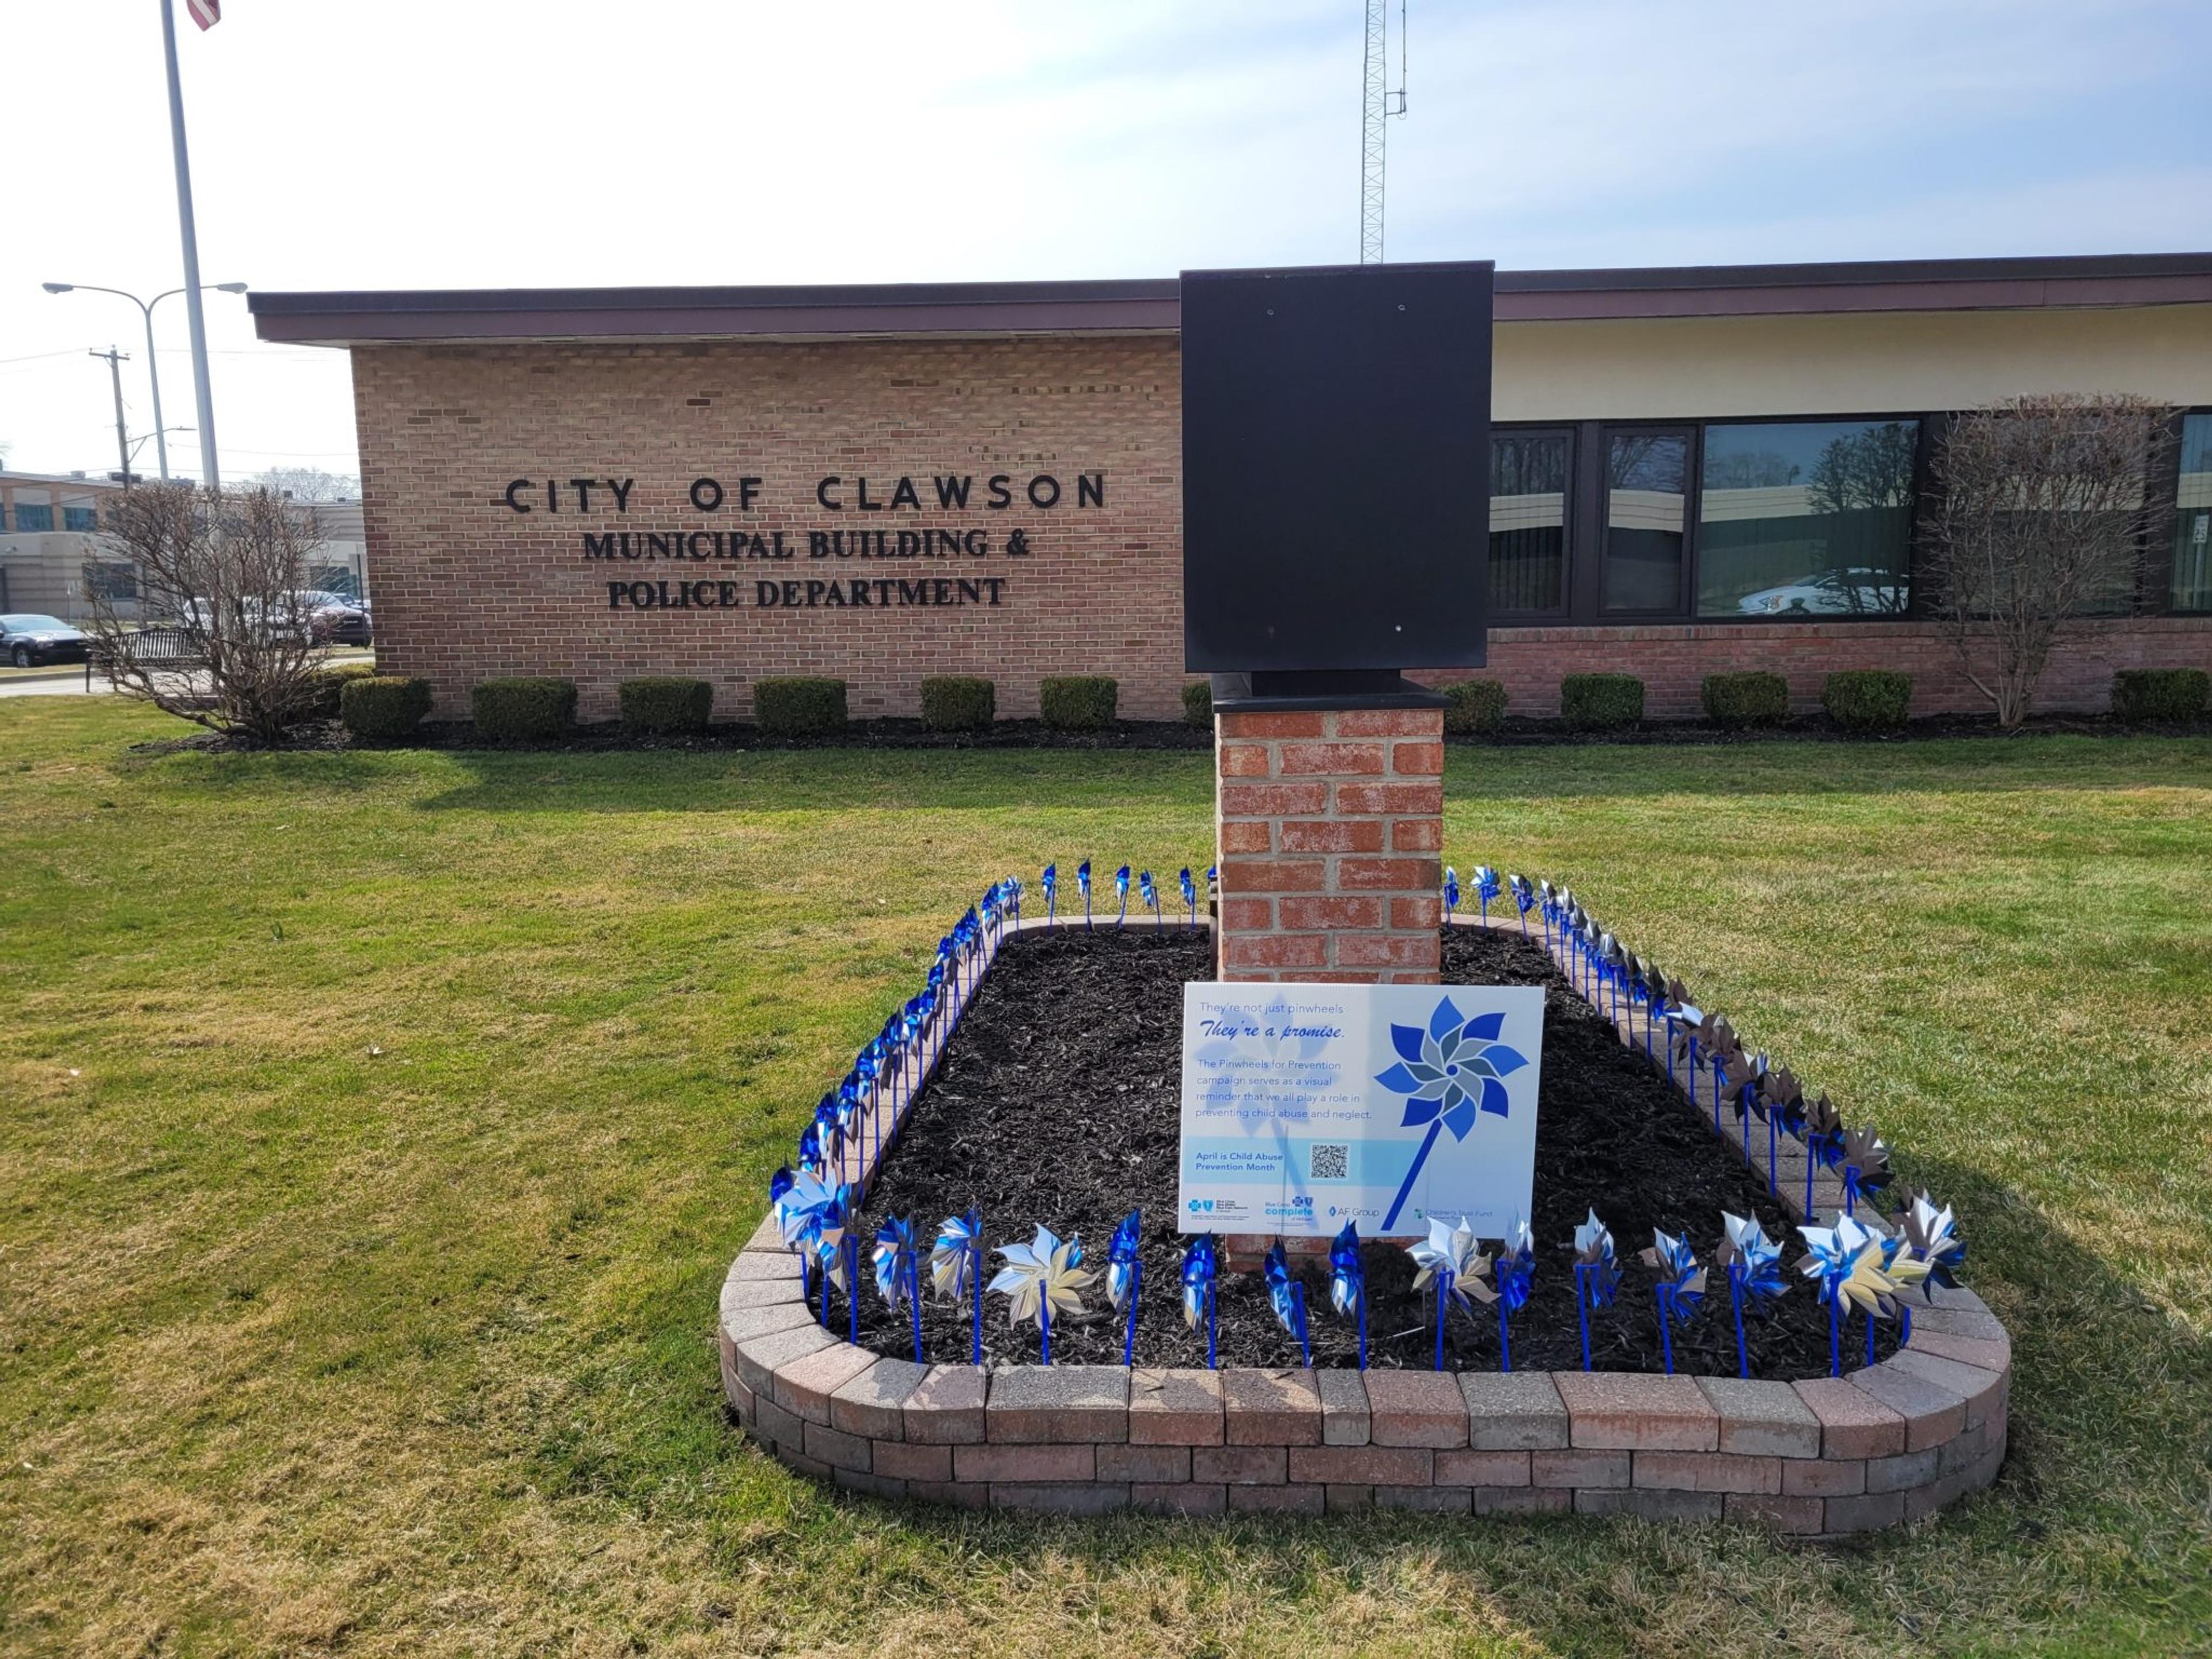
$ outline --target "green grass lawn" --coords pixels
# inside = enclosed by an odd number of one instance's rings
[[[2123,1652],[2212,1649],[2212,742],[2053,738],[1893,745],[1453,750],[1447,855],[1562,878],[1763,1045],[1895,1141],[1903,1175],[1958,1204],[1977,1286],[2014,1330],[2013,1455],[1995,1489],[1944,1518],[1850,1549],[1792,1548],[1750,1532],[1565,1520],[1068,1523],[939,1512],[830,1495],[760,1455],[720,1413],[712,1334],[715,1290],[812,1101],[921,974],[944,925],[991,878],[1085,855],[1169,871],[1207,860],[1211,776],[1204,755],[1042,753],[132,755],[131,744],[183,729],[105,698],[0,701],[0,1650],[18,1654],[1228,1653]]]

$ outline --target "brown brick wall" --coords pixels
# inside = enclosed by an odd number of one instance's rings
[[[1431,708],[1299,712],[1224,712],[1217,716],[1217,823],[1221,973],[1224,980],[1434,983],[1439,975],[1443,732],[1441,710]]]
[[[980,340],[366,347],[353,353],[369,562],[384,668],[431,678],[440,714],[462,713],[473,681],[495,673],[545,673],[576,678],[586,718],[609,715],[621,678],[671,672],[713,679],[722,716],[748,714],[756,677],[801,672],[846,678],[854,715],[915,713],[920,679],[933,672],[979,672],[997,680],[1002,715],[1034,715],[1038,679],[1058,672],[1115,675],[1126,715],[1174,718],[1181,686],[1179,359],[1172,337],[1121,337]],[[1644,676],[1655,718],[1694,714],[1703,675],[1727,668],[1778,667],[1802,708],[1814,706],[1824,674],[1835,667],[1899,667],[1916,674],[1917,713],[1981,709],[1934,626],[1899,624],[1509,629],[1492,633],[1491,672],[1508,684],[1515,714],[1555,714],[1563,672],[1624,668]],[[582,532],[732,529],[982,529],[988,554],[883,562],[830,559],[586,562]],[[2116,666],[2212,664],[2212,618],[2122,621],[2081,628],[2056,653],[2042,702],[2053,709],[2101,709]],[[755,581],[907,578],[1003,578],[1000,606],[755,610]],[[610,611],[607,581],[733,580],[742,608]],[[815,502],[817,480],[866,476],[877,500],[912,476],[926,507],[829,513]],[[928,480],[935,473],[973,475],[975,502],[999,472],[1012,477],[1015,507],[940,512]],[[629,512],[575,512],[568,478],[634,478]],[[718,513],[695,510],[685,492],[698,477],[720,479],[730,498]],[[1057,507],[1031,507],[1020,492],[1040,472],[1060,482]],[[532,514],[514,514],[498,498],[514,478],[535,480]],[[1105,506],[1079,507],[1076,478],[1103,474]],[[562,481],[563,511],[543,510],[545,480]],[[737,505],[736,480],[762,480],[750,511]],[[1016,528],[1036,546],[1026,560],[1004,550]]]
[[[718,714],[748,713],[753,678],[780,673],[844,677],[855,716],[915,712],[921,678],[933,672],[978,672],[997,680],[1002,715],[1034,715],[1042,676],[1105,672],[1120,679],[1125,714],[1165,719],[1181,713],[1180,477],[1176,345],[1170,337],[1003,341],[366,348],[354,352],[354,378],[380,665],[433,679],[440,714],[464,712],[472,682],[495,673],[542,673],[575,678],[586,718],[611,714],[617,682],[631,676],[684,673],[715,681]],[[943,558],[750,560],[586,562],[581,532],[736,529],[760,530],[981,528],[990,551]],[[757,610],[751,605],[757,580],[1004,579],[1000,607]],[[734,580],[744,608],[611,611],[605,584],[614,579]],[[629,510],[575,512],[567,479],[631,477]],[[927,508],[860,512],[854,479],[887,501],[901,474],[914,477]],[[970,508],[939,511],[929,478],[938,473],[974,476]],[[719,513],[696,510],[686,494],[699,477],[720,479],[728,496]],[[1011,474],[1015,506],[1000,512],[981,506],[991,474]],[[499,496],[513,478],[534,479],[530,515],[511,512]],[[1058,506],[1031,507],[1024,486],[1037,473],[1059,480]],[[842,514],[817,504],[817,480],[833,472],[845,478]],[[1104,506],[1079,507],[1077,478],[1103,474]],[[1035,548],[1027,559],[1006,556],[1008,533],[1020,528]],[[762,480],[751,511],[738,508],[736,480]],[[545,480],[563,481],[562,512],[544,510]]]

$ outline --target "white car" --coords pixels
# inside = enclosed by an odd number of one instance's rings
[[[1756,617],[1807,615],[1882,615],[1900,613],[1905,607],[1905,580],[1899,574],[1869,568],[1853,569],[1802,578],[1794,582],[1747,594],[1737,604],[1741,614]]]

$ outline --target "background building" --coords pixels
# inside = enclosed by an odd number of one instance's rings
[[[0,471],[0,612],[31,612],[79,622],[90,615],[94,586],[103,586],[126,620],[138,617],[137,573],[99,537],[122,484],[79,472],[59,476]],[[306,505],[324,542],[308,560],[307,586],[358,598],[368,593],[367,559],[359,502],[345,501]]]
[[[1182,684],[1178,288],[1176,282],[252,295],[261,337],[351,349],[381,665],[433,679],[441,710],[458,712],[477,678],[537,672],[578,679],[586,714],[608,714],[621,678],[665,672],[711,678],[724,714],[744,713],[757,677],[828,672],[850,681],[855,713],[912,714],[927,673],[988,673],[1006,715],[1034,713],[1039,678],[1072,671],[1115,674],[1131,715],[1174,714]],[[1896,666],[1917,676],[1919,713],[1981,708],[1915,583],[1917,531],[1933,452],[1948,415],[2019,393],[2131,392],[2171,405],[2182,439],[2178,468],[2154,483],[2160,522],[2142,585],[2068,635],[2043,683],[2044,708],[2101,708],[2115,667],[2212,660],[2212,254],[1498,273],[1490,518],[1466,532],[1489,538],[1492,665],[1522,714],[1555,712],[1563,673],[1620,668],[1644,676],[1655,715],[1693,714],[1706,672],[1772,667],[1808,707],[1832,669]]]

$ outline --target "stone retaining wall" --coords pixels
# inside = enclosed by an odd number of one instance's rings
[[[1833,1536],[1881,1528],[1932,1512],[1991,1482],[2005,1455],[2011,1353],[2006,1329],[1971,1290],[1934,1288],[1930,1304],[1916,1306],[1910,1345],[1881,1364],[1798,1382],[1612,1372],[1444,1373],[1406,1370],[921,1365],[844,1343],[815,1321],[795,1258],[765,1218],[726,1278],[719,1319],[721,1376],[728,1404],[749,1434],[793,1469],[857,1491],[969,1505],[1088,1514],[1124,1508],[1187,1515],[1275,1511],[1316,1515],[1370,1507],[1470,1513],[1630,1513],[1662,1519],[1752,1521],[1794,1535]],[[1825,1181],[1815,1186],[1815,1209],[1840,1206],[1841,1189]],[[1784,1200],[1795,1210],[1786,1161],[1778,1177]],[[1623,1034],[1641,1047],[1643,1026],[1631,1016]]]

